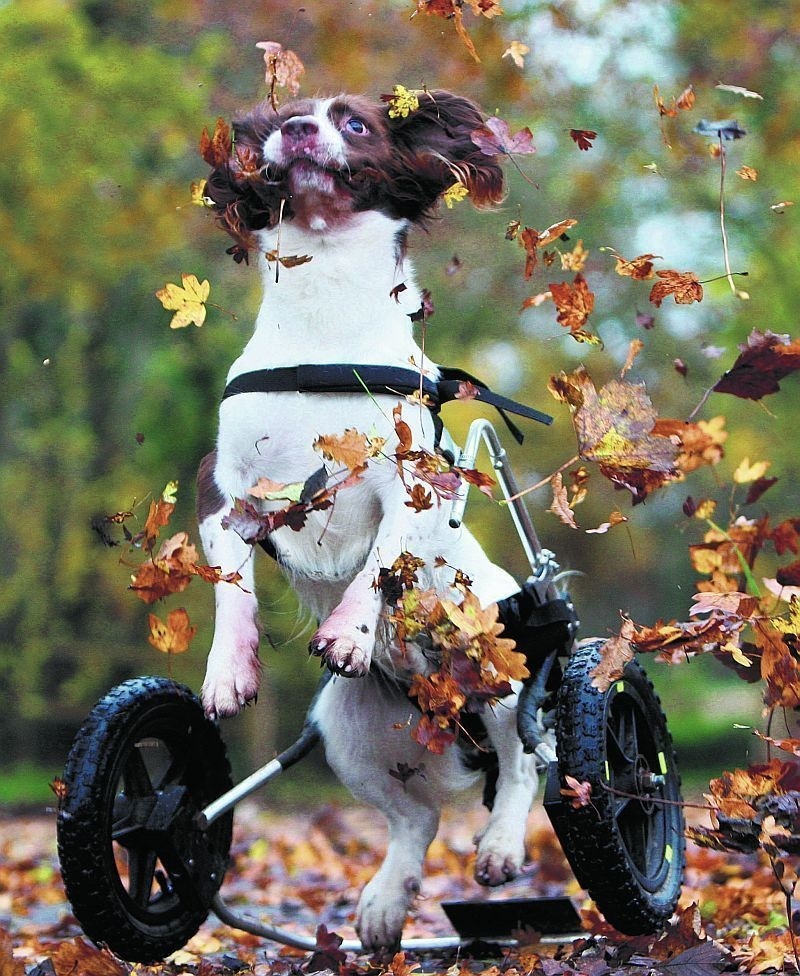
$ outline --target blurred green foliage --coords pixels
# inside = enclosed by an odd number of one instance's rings
[[[188,186],[205,172],[195,148],[201,128],[265,95],[258,40],[274,39],[297,51],[307,67],[303,91],[363,90],[378,95],[397,83],[462,90],[516,126],[530,125],[538,152],[521,163],[526,179],[509,166],[510,196],[501,211],[478,215],[462,204],[411,241],[419,278],[433,293],[437,309],[425,339],[431,358],[474,370],[500,390],[558,415],[553,429],[528,429],[525,446],[510,450],[522,484],[538,481],[575,452],[570,420],[545,391],[549,375],[583,361],[599,385],[618,373],[633,337],[647,341],[635,367],[662,416],[687,417],[754,327],[797,334],[799,207],[777,214],[770,206],[798,192],[800,105],[796,97],[800,14],[796,4],[753,0],[735,6],[716,0],[653,5],[636,0],[509,1],[504,19],[468,23],[483,61],[475,64],[446,21],[413,12],[411,0],[307,3],[191,0],[8,0],[0,6],[0,112],[5,148],[0,180],[2,422],[0,426],[0,533],[3,543],[0,627],[3,763],[59,763],[88,706],[118,679],[166,667],[146,641],[146,608],[125,589],[139,554],[104,547],[90,531],[91,517],[132,508],[143,521],[149,496],[175,477],[182,484],[173,526],[191,528],[195,465],[213,443],[216,403],[228,365],[246,339],[257,301],[255,275],[225,258],[226,243],[203,210],[190,204]],[[751,514],[769,509],[776,520],[798,514],[797,379],[763,406],[713,395],[699,415],[725,414],[731,434],[722,468],[702,471],[635,508],[595,476],[590,498],[577,513],[583,529],[601,523],[613,507],[623,507],[631,522],[599,537],[568,529],[542,510],[536,523],[565,566],[583,573],[573,586],[587,633],[615,630],[621,608],[643,623],[686,614],[695,583],[685,550],[703,531],[680,512],[684,498],[718,494],[742,458],[769,459],[780,482]],[[275,647],[264,652],[268,681],[259,706],[231,725],[229,734],[263,755],[297,729],[318,671],[305,659],[302,610],[265,559],[261,610]],[[549,304],[519,314],[524,297],[547,288],[549,270],[523,282],[523,251],[503,238],[510,218],[540,228],[568,216],[579,220],[567,249],[580,237],[592,253],[585,273],[598,297],[593,323],[605,346],[593,349],[565,337]],[[735,300],[724,280],[708,285],[702,305],[653,309],[657,326],[646,333],[635,322],[636,311],[648,311],[648,285],[616,277],[606,245],[629,257],[648,251],[664,256],[661,267],[695,271],[703,280],[723,273],[719,225],[719,163],[692,128],[699,118],[738,117],[748,136],[728,146],[726,209],[733,264],[751,300]],[[758,701],[708,662],[658,676],[677,737],[697,760],[744,763],[749,742],[730,741],[730,723],[757,721]],[[152,293],[187,270],[212,280],[212,299],[235,313],[236,321],[212,310],[204,329],[173,333]],[[173,662],[174,675],[198,688],[211,627],[212,593],[197,581],[181,600],[200,629],[190,654]],[[471,522],[489,550],[522,576],[526,570],[504,511],[478,499]],[[668,98],[692,83],[699,97],[695,111],[660,123],[651,92],[655,83]],[[449,406],[445,418],[457,437],[464,434],[475,407]],[[594,128],[600,135],[590,152],[579,152],[567,134],[570,128]],[[531,47],[523,71],[501,55],[513,38]],[[759,91],[764,100],[742,98],[713,88],[720,81]],[[734,173],[744,163],[759,170],[758,183],[744,183]],[[550,505],[544,490],[531,499],[535,510]],[[685,379],[672,368],[677,357],[689,368]],[[462,268],[447,272],[455,250]],[[729,750],[711,755],[722,739]]]

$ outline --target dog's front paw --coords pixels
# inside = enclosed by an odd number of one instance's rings
[[[309,645],[310,653],[322,657],[328,668],[335,673],[348,677],[359,677],[367,674],[370,668],[373,647],[375,640],[374,628],[359,618],[340,611],[341,607],[335,610],[322,624],[312,638]]]
[[[212,650],[209,656],[205,679],[201,691],[201,698],[206,715],[212,719],[235,716],[247,703],[256,700],[260,682],[261,664],[259,660],[256,645],[230,653],[220,654]]]
[[[525,857],[524,838],[518,829],[508,830],[508,823],[499,823],[490,819],[484,829],[475,838],[477,845],[477,857],[474,874],[476,881],[485,886],[499,886],[517,877],[522,869]]]
[[[410,905],[420,890],[420,878],[412,876],[398,880],[398,884],[383,878],[378,874],[365,886],[360,899],[357,914],[356,931],[365,949],[373,952],[383,949],[394,950],[399,947],[403,929]]]

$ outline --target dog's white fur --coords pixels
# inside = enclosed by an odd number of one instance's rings
[[[338,493],[333,511],[315,512],[299,533],[284,526],[271,536],[281,566],[301,598],[321,622],[310,645],[336,673],[316,700],[313,716],[323,735],[328,763],[356,797],[382,810],[389,823],[389,848],[380,870],[364,889],[358,908],[356,928],[365,947],[374,949],[398,944],[408,909],[420,889],[423,858],[436,832],[442,799],[472,782],[455,747],[435,756],[411,739],[408,723],[414,712],[404,689],[391,681],[392,674],[426,669],[427,662],[412,646],[403,657],[382,617],[383,598],[373,585],[380,569],[406,550],[427,560],[421,584],[448,590],[453,571],[431,569],[437,555],[467,573],[484,605],[518,591],[518,584],[502,569],[491,563],[468,530],[449,528],[447,504],[417,513],[405,505],[408,497],[392,463],[372,461],[361,483]],[[405,222],[379,211],[348,212],[348,199],[329,168],[347,166],[348,144],[340,126],[328,118],[329,101],[315,101],[310,137],[289,177],[296,216],[275,229],[258,231],[264,297],[253,336],[228,373],[229,380],[250,370],[307,363],[420,364],[424,358],[412,335],[411,314],[422,301],[407,259],[397,253]],[[215,586],[216,626],[201,697],[210,716],[230,716],[256,695],[259,681],[257,605],[253,574],[253,547],[220,525],[233,499],[246,497],[261,476],[280,482],[301,482],[321,466],[312,444],[320,434],[342,433],[347,427],[395,439],[392,414],[399,397],[282,393],[235,394],[221,403],[214,481],[224,503],[201,522],[201,537],[208,562],[242,574],[240,587],[222,583]],[[523,861],[525,821],[538,782],[533,757],[524,755],[516,730],[514,695],[486,712],[485,724],[499,759],[498,797],[477,845],[476,879],[495,886],[518,874]],[[287,166],[300,138],[277,129],[265,140],[266,165]],[[433,449],[433,425],[428,410],[405,403],[402,416],[413,429],[415,444]],[[262,255],[278,248],[283,255],[310,254],[311,262],[276,273]],[[402,782],[389,774],[401,762],[415,768],[424,761],[425,774]]]

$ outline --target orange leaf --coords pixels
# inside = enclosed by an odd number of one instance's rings
[[[627,260],[620,255],[614,254],[616,265],[615,269],[616,273],[622,276],[630,277],[636,280],[646,280],[654,277],[653,259],[661,257],[658,255],[647,253],[630,260]]]
[[[367,436],[354,428],[349,428],[341,435],[320,435],[312,446],[329,460],[342,464],[349,469],[353,470],[363,466],[369,457],[373,456],[373,449]]]
[[[573,283],[555,283],[549,285],[549,289],[558,311],[557,320],[561,325],[569,329],[572,335],[580,341],[598,341],[596,337],[584,332],[583,327],[594,307],[595,295],[590,291],[582,274],[578,273],[575,277]]]
[[[223,118],[217,118],[213,135],[209,135],[205,126],[202,132],[200,143],[200,153],[203,159],[213,168],[221,166],[229,160],[232,150],[231,134],[230,128]]]
[[[181,608],[169,612],[166,624],[160,618],[150,613],[148,618],[150,630],[148,640],[151,645],[163,653],[174,654],[185,652],[196,632],[196,628],[191,625],[188,614],[185,609]]]
[[[649,297],[650,302],[659,307],[665,298],[672,294],[676,304],[689,304],[702,301],[703,295],[703,288],[696,275],[692,272],[679,272],[672,270],[657,271],[656,275],[662,280],[653,285]]]
[[[562,523],[567,525],[574,529],[578,528],[574,518],[574,513],[570,505],[567,488],[563,484],[562,476],[559,471],[549,480],[553,491],[553,502],[548,510],[557,516]]]

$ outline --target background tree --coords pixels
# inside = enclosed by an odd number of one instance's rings
[[[146,643],[146,610],[125,590],[136,555],[105,548],[88,527],[93,517],[132,507],[143,522],[148,498],[172,478],[181,482],[175,524],[191,524],[194,469],[213,439],[216,403],[228,365],[246,339],[256,306],[256,276],[224,257],[226,243],[202,209],[191,205],[188,184],[205,173],[195,149],[200,129],[264,96],[258,40],[273,39],[298,52],[305,63],[304,90],[387,92],[395,84],[450,87],[468,94],[516,127],[531,126],[537,153],[508,168],[511,190],[503,210],[485,215],[457,207],[412,242],[419,277],[437,302],[425,343],[432,358],[474,370],[497,388],[558,415],[553,430],[532,429],[512,457],[525,484],[549,474],[573,452],[570,418],[546,393],[548,376],[584,361],[599,384],[619,373],[632,338],[647,342],[635,365],[661,415],[685,418],[732,360],[752,328],[796,333],[798,208],[771,206],[791,199],[797,184],[797,46],[800,18],[795,4],[752,1],[734,8],[717,0],[651,5],[637,0],[554,4],[509,2],[501,18],[463,17],[481,64],[471,56],[452,22],[427,14],[424,0],[290,3],[102,0],[12,0],[0,10],[0,115],[8,149],[0,172],[3,323],[0,346],[3,373],[0,474],[4,579],[0,594],[0,679],[7,703],[1,720],[7,765],[29,758],[57,765],[86,708],[116,680],[162,666]],[[622,608],[644,621],[685,614],[697,579],[686,557],[686,541],[699,541],[703,527],[681,512],[687,494],[708,495],[744,458],[769,460],[779,481],[767,499],[775,521],[798,512],[798,460],[794,445],[796,379],[767,409],[713,394],[699,416],[725,415],[730,433],[722,469],[704,470],[635,508],[596,477],[575,531],[547,514],[548,489],[532,496],[541,532],[566,565],[585,574],[573,587],[587,634],[614,631]],[[541,229],[566,216],[578,220],[561,252],[582,241],[590,253],[584,273],[597,297],[591,323],[603,346],[580,345],[564,333],[549,302],[519,313],[525,298],[571,276],[539,267],[530,281],[523,279],[524,252],[504,235],[510,219]],[[724,272],[719,220],[719,159],[709,154],[710,139],[692,132],[699,119],[737,118],[748,136],[727,146],[726,215],[732,265],[751,299],[736,299],[725,280],[707,284],[702,304],[648,306],[649,283],[618,278],[607,246],[629,258],[648,252],[663,256],[663,265],[711,278]],[[283,738],[297,722],[317,672],[302,667],[302,621],[277,574],[263,561],[264,611],[276,649],[267,653],[267,672],[282,701],[297,700],[297,716],[282,707],[276,730],[268,706],[247,713],[248,739]],[[719,673],[702,686],[710,661],[661,680],[685,760],[697,744],[709,759],[712,737],[730,740],[729,721],[707,730],[697,702],[719,691]],[[152,292],[187,270],[212,280],[215,300],[238,318],[213,313],[202,330],[172,334]],[[196,582],[183,600],[199,629],[191,653],[175,664],[176,675],[198,687],[210,634],[211,593]],[[525,574],[506,515],[488,503],[475,505],[478,533],[494,554]],[[736,684],[722,712],[745,722],[758,716],[758,700]],[[694,85],[695,109],[661,117],[652,96],[655,83],[666,102]],[[619,506],[630,521],[605,535],[584,535]],[[461,436],[476,408],[448,406],[446,421]],[[569,129],[597,131],[592,149],[580,152]],[[740,85],[765,97],[745,98],[714,88],[718,82]],[[530,48],[520,68],[505,52],[514,40]],[[759,172],[755,184],[734,173],[744,164]],[[643,329],[636,312],[654,315],[654,328]]]

